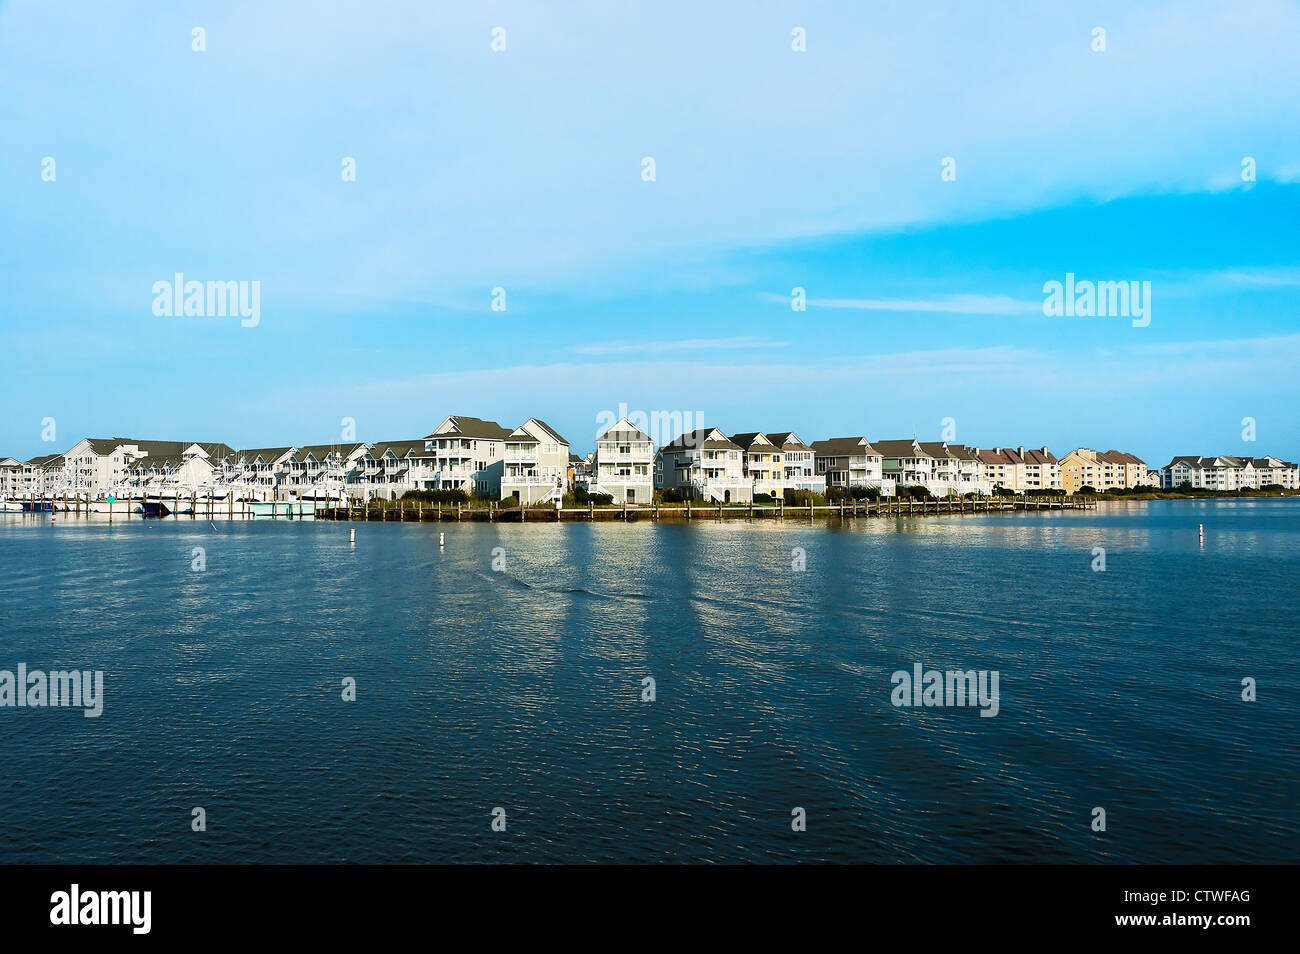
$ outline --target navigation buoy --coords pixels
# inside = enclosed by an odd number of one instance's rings
[[[1198,524],[1198,534],[1200,543],[1203,544],[1204,542],[1204,527],[1203,523]]]
[[[439,534],[439,543],[440,549],[445,547],[445,535],[442,531]]]
[[[355,547],[355,534],[356,532],[354,527],[350,531],[350,545]]]

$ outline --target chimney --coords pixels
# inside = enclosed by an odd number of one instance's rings
[[[1025,452],[1024,446],[1018,446],[1017,451],[1018,455],[1023,456]]]

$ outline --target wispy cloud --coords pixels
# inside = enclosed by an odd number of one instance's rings
[[[979,315],[1014,315],[1036,313],[1041,314],[1042,300],[1020,300],[1004,295],[966,293],[917,298],[882,297],[878,298],[808,298],[806,304],[812,308],[894,312],[937,313]],[[764,292],[760,297],[766,301],[790,303],[790,296]]]
[[[1000,295],[958,294],[932,298],[914,299],[892,298],[814,298],[807,300],[810,307],[874,311],[945,313],[987,315],[1012,315],[1032,313],[1041,313],[1042,301],[1026,301]]]
[[[790,342],[749,336],[723,338],[633,342],[621,341],[577,345],[572,350],[577,353],[594,356],[618,354],[658,354],[687,351],[763,349],[777,349],[789,346]]]

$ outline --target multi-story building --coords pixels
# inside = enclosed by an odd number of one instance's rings
[[[652,438],[626,419],[622,418],[596,438],[596,447],[588,489],[593,493],[606,493],[611,495],[615,503],[647,504],[653,501],[655,456]]]
[[[366,443],[354,442],[340,445],[336,444],[308,445],[295,447],[279,462],[283,475],[279,486],[290,496],[307,497],[322,495],[333,498],[346,491],[348,482],[369,448]]]
[[[410,490],[439,488],[439,473],[434,450],[429,447],[430,441],[427,437],[394,441],[386,441],[366,446],[353,469],[352,485],[346,489],[354,496],[359,488],[362,496],[367,499],[396,500]]]
[[[895,491],[895,480],[883,472],[881,452],[864,437],[844,437],[813,442],[812,448],[816,473],[824,478],[827,488],[835,487],[848,490],[854,488],[877,489],[885,496],[892,496]]]
[[[9,498],[17,495],[17,488],[22,467],[22,462],[10,457],[0,459],[0,498]]]
[[[1194,488],[1226,491],[1261,488],[1265,486],[1275,485],[1290,489],[1300,488],[1300,471],[1296,465],[1274,457],[1249,458],[1224,455],[1217,457],[1193,456],[1176,456],[1161,471],[1162,484],[1165,489],[1175,490],[1184,485]]]
[[[748,432],[730,436],[730,441],[740,448],[744,476],[750,480],[752,494],[763,494],[778,498],[782,497],[785,489],[784,452],[763,432]]]
[[[447,417],[426,439],[426,447],[433,455],[437,489],[460,489],[478,496],[500,497],[504,468],[505,445],[513,432],[494,422],[461,415]]]
[[[941,461],[925,450],[917,439],[875,441],[872,445],[881,455],[883,476],[894,480],[897,486],[920,486],[941,496],[949,491],[950,485],[946,479],[941,479],[938,474],[951,472],[954,465],[950,464],[946,451]]]
[[[267,500],[272,500],[286,471],[285,462],[295,449],[290,447],[240,449],[231,451],[222,462],[222,483],[228,485],[237,498]]]
[[[568,441],[543,421],[533,418],[511,432],[504,445],[504,470],[501,480],[501,497],[517,496],[521,504],[527,505],[562,499],[565,488],[570,455]]]
[[[982,470],[982,476],[995,490],[999,487],[1017,493],[1055,491],[1063,491],[1062,464],[1046,446],[1036,449],[1019,446],[1015,448],[996,447],[977,451]]]
[[[681,491],[692,497],[720,503],[745,503],[753,501],[755,476],[761,474],[767,486],[771,486],[771,462],[767,462],[752,476],[745,473],[745,449],[716,428],[702,428],[681,435],[660,449],[655,462],[656,485],[661,489]],[[772,447],[765,437],[759,447]],[[761,451],[756,451],[756,457],[763,456]]]
[[[1063,489],[1068,494],[1077,493],[1081,487],[1087,486],[1099,491],[1136,488],[1142,486],[1148,470],[1144,462],[1134,455],[1115,450],[1097,451],[1087,448],[1079,448],[1060,458],[1059,465]]]
[[[220,469],[220,462],[232,449],[221,443],[145,440],[120,437],[82,439],[63,455],[65,462],[55,493],[93,498],[102,497],[127,485],[135,485],[148,473],[155,482],[159,473],[180,471],[190,458],[199,458],[195,473],[207,473],[203,461],[212,461],[214,468]],[[148,466],[139,466],[145,458],[153,458]]]
[[[817,474],[814,449],[802,441],[795,432],[770,432],[766,435],[773,445],[781,450],[783,461],[783,476],[785,489],[804,490],[821,494],[826,490],[826,478]]]

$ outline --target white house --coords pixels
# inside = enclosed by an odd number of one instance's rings
[[[654,486],[652,470],[655,462],[654,446],[650,437],[626,419],[622,418],[596,438],[596,448],[588,489],[593,493],[609,493],[615,503],[647,504],[652,502]]]
[[[569,442],[543,421],[533,418],[511,432],[504,445],[504,470],[501,480],[501,498],[516,495],[522,504],[529,505],[562,498],[566,486],[570,457]]]
[[[477,496],[499,498],[504,470],[505,444],[513,432],[494,422],[461,415],[447,417],[426,439],[426,449],[432,453],[437,489],[460,489]]]
[[[815,441],[812,445],[816,472],[824,477],[827,488],[834,487],[847,490],[855,488],[879,490],[882,496],[892,496],[895,492],[896,482],[893,477],[884,473],[882,453],[865,438],[860,436],[828,439],[823,441]]]

